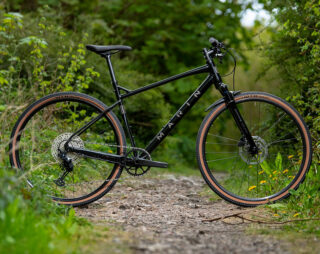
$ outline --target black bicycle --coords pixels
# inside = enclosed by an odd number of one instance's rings
[[[42,186],[55,202],[74,206],[84,205],[99,199],[112,189],[124,169],[130,174],[135,176],[144,174],[152,167],[166,168],[168,163],[153,161],[150,154],[163,140],[207,90],[213,85],[221,93],[222,97],[206,109],[210,111],[203,121],[198,132],[196,151],[199,167],[203,177],[212,190],[224,199],[238,205],[247,206],[254,206],[276,201],[288,197],[291,189],[296,189],[303,180],[310,166],[312,153],[310,134],[301,116],[289,103],[273,95],[261,92],[251,92],[229,91],[227,85],[223,83],[213,60],[217,58],[222,59],[226,52],[229,52],[224,45],[215,39],[210,38],[211,49],[203,49],[205,65],[134,90],[129,90],[117,84],[110,57],[117,52],[131,50],[130,46],[106,46],[86,45],[87,49],[105,58],[107,62],[117,102],[109,106],[88,95],[74,92],[63,92],[51,94],[40,99],[28,107],[19,118],[11,134],[10,152],[10,160],[13,167],[24,170],[29,186]],[[181,78],[202,73],[208,73],[207,77],[144,149],[137,147],[127,118],[123,100],[137,94]],[[117,105],[120,109],[121,115],[131,145],[127,146],[125,133],[119,120],[112,111]]]

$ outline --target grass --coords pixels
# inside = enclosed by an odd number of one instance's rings
[[[319,253],[320,245],[320,240],[319,235],[315,234],[306,234],[302,232],[297,232],[293,230],[287,231],[286,227],[282,227],[270,228],[270,225],[266,226],[267,225],[258,225],[254,224],[249,226],[246,232],[250,235],[262,235],[266,237],[274,238],[282,241],[282,246],[286,249],[290,251],[290,253],[309,254],[315,254]]]
[[[106,253],[106,249],[110,253],[130,253],[129,243],[131,238],[127,233],[116,227],[109,227],[93,225],[85,219],[77,217],[73,208],[57,205],[47,199],[39,199],[35,197],[31,200],[25,200],[21,195],[16,194],[14,199],[8,202],[6,206],[0,209],[0,253],[6,253],[17,254],[24,253],[42,254],[53,253],[57,254],[68,253]]]
[[[55,215],[48,213],[47,216],[36,211],[32,207],[25,204],[25,202],[18,198],[16,199],[3,209],[1,210],[0,227],[1,228],[0,235],[0,253],[73,253],[76,249],[76,242],[74,242],[74,236],[76,235],[78,228],[81,225],[75,216],[73,209],[70,209],[67,215],[60,214]]]
[[[97,225],[86,227],[81,228],[78,241],[80,242],[77,253],[95,254],[114,253],[121,253],[125,254],[132,253],[132,251],[130,248],[130,244],[134,238],[134,236],[127,232],[125,232],[120,228],[114,226],[112,227],[107,227],[103,225]]]

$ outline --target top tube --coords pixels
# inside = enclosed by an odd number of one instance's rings
[[[180,74],[175,75],[165,79],[145,86],[141,88],[136,89],[132,91],[128,91],[127,93],[120,96],[121,99],[143,92],[148,90],[165,84],[185,77],[202,73],[206,73],[210,72],[210,69],[208,65],[204,65],[194,69],[184,72]]]

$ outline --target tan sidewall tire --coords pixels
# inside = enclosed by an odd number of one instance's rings
[[[300,169],[298,175],[295,180],[288,189],[283,191],[276,196],[269,199],[261,199],[253,200],[236,197],[228,193],[219,186],[212,175],[204,158],[204,145],[207,131],[221,112],[223,112],[226,107],[225,103],[216,106],[206,117],[203,121],[198,133],[196,153],[197,153],[198,164],[203,177],[211,189],[221,197],[226,200],[235,204],[243,206],[254,206],[261,205],[276,201],[288,197],[290,189],[297,189],[300,183],[302,183],[310,167],[312,156],[312,147],[310,135],[305,123],[298,112],[287,102],[276,96],[270,94],[259,92],[249,92],[247,93],[243,93],[235,97],[236,102],[252,101],[254,99],[261,101],[270,102],[277,105],[293,116],[303,135],[305,147],[305,160]]]
[[[9,144],[10,154],[10,160],[12,167],[21,169],[19,161],[18,148],[18,142],[19,133],[23,131],[24,128],[27,123],[37,111],[46,106],[52,103],[69,99],[83,101],[93,106],[102,111],[108,107],[104,103],[92,97],[85,94],[78,93],[72,92],[62,92],[60,93],[51,94],[42,98],[35,102],[26,109],[22,114],[16,123],[13,130],[11,134],[11,143]],[[108,178],[109,181],[107,183],[91,193],[92,195],[89,194],[82,198],[74,199],[63,199],[53,198],[54,201],[60,204],[70,205],[75,206],[79,206],[87,204],[92,202],[100,198],[106,194],[115,184],[117,180],[120,176],[122,172],[122,167],[118,165],[115,165],[112,172]],[[106,115],[114,127],[119,139],[120,155],[125,153],[126,140],[124,132],[122,127],[117,117],[110,110]]]

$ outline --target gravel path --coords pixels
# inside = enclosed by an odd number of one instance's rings
[[[135,253],[244,253],[289,253],[279,242],[269,237],[247,235],[245,231],[248,224],[244,223],[239,223],[239,219],[229,219],[229,223],[238,223],[238,225],[230,225],[221,221],[209,222],[203,222],[203,220],[240,211],[244,209],[220,200],[211,202],[208,197],[198,194],[202,192],[205,184],[203,178],[192,176],[192,177],[164,175],[155,178],[145,177],[129,178],[117,183],[113,190],[103,198],[85,208],[79,208],[75,210],[79,216],[87,218],[94,223],[108,225],[106,226],[120,225],[124,231],[131,233],[134,239],[130,244],[131,250]],[[247,209],[243,212],[251,211]]]

